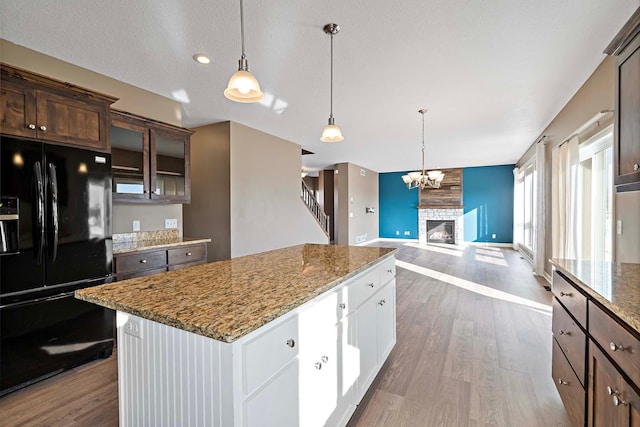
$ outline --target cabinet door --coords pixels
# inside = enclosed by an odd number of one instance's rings
[[[113,190],[113,200],[149,200],[149,146],[148,129],[144,126],[113,119],[110,134],[112,154]]]
[[[388,356],[394,346],[396,341],[395,284],[395,279],[390,282],[378,293],[374,297],[377,301],[376,330],[377,328],[377,359],[378,365],[382,365]]]
[[[378,300],[376,295],[374,295],[356,310],[356,343],[359,354],[358,381],[357,390],[354,397],[356,402],[360,401],[371,384],[377,371],[377,358],[378,348],[376,327],[377,323],[377,314]]]
[[[35,89],[31,89],[20,85],[16,85],[8,81],[2,81],[0,88],[0,132],[4,134],[27,137],[36,137],[36,93]]]
[[[640,399],[638,395],[601,351],[591,341],[590,346],[590,390],[589,425],[594,427],[603,426],[615,427],[620,426],[630,426],[635,427],[640,426]]]
[[[109,151],[109,145],[107,124],[108,120],[108,110],[106,105],[99,103],[84,102],[70,97],[62,96],[42,90],[37,90],[37,128],[38,138],[101,151]]]
[[[303,425],[300,421],[300,409],[298,404],[300,383],[299,374],[299,360],[296,358],[263,387],[244,401],[243,422],[244,427],[268,426],[291,427]]]
[[[151,129],[151,199],[170,202],[190,202],[190,150],[189,137],[183,134]]]

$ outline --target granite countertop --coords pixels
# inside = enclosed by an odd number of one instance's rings
[[[597,262],[587,261],[581,261],[562,259],[551,259],[550,261],[555,267],[578,285],[588,294],[630,326],[640,335],[640,264],[630,263]]]
[[[334,245],[306,244],[197,266],[185,269],[88,288],[76,291],[76,298],[148,319],[225,342],[232,342],[323,293],[385,258],[391,257],[398,250],[391,248],[339,246]]]
[[[169,237],[167,238],[162,238],[147,240],[133,240],[117,242],[114,242],[113,247],[113,253],[114,255],[140,251],[144,250],[153,249],[166,248],[199,243],[206,243],[211,242],[211,238],[196,238],[174,237]]]
[[[114,255],[145,250],[154,249],[166,248],[185,245],[211,242],[211,238],[188,238],[180,237],[177,229],[166,229],[164,230],[143,231],[130,233],[114,233],[112,237],[113,241],[113,253]]]

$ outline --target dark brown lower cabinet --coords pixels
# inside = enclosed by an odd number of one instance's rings
[[[581,427],[585,425],[585,407],[586,401],[585,390],[575,374],[569,362],[554,337],[553,341],[552,360],[552,376],[571,422],[574,427]]]
[[[207,248],[206,243],[199,243],[191,245],[183,245],[176,247],[157,249],[152,249],[120,254],[115,255],[114,271],[116,280],[118,281],[170,271],[176,270],[206,263],[207,261]]]
[[[640,427],[640,396],[627,380],[609,360],[593,341],[589,343],[589,409],[588,425],[594,427]]]

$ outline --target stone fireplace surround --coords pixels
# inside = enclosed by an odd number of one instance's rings
[[[460,244],[463,240],[463,222],[464,208],[448,208],[444,207],[440,208],[432,207],[427,208],[419,208],[418,222],[419,240],[419,244],[427,244],[427,220],[451,220],[455,221],[455,240],[456,244]]]

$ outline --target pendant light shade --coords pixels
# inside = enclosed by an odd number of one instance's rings
[[[237,71],[233,74],[229,80],[228,85],[224,92],[225,97],[235,102],[248,103],[258,102],[263,99],[264,95],[260,88],[259,84],[256,78],[250,73],[247,59],[245,54],[244,35],[243,0],[240,0],[241,30],[241,36],[242,52]]]
[[[331,67],[330,84],[331,82],[330,91],[330,115],[328,120],[328,124],[323,131],[320,140],[323,142],[333,143],[342,141],[344,138],[340,129],[336,124],[332,113],[333,97],[333,36],[340,31],[340,26],[334,23],[330,23],[323,27],[323,31],[331,36]]]

